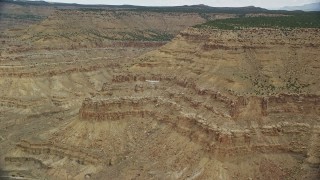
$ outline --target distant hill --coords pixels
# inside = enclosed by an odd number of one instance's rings
[[[146,6],[124,5],[88,5],[72,3],[73,4],[67,3],[55,3],[51,2],[41,1],[14,0],[0,0],[0,8],[2,3],[7,3],[19,5],[24,6],[40,6],[51,7],[59,9],[72,9],[91,10],[104,9],[113,10],[111,9],[120,10],[144,11],[159,12],[184,12],[207,13],[229,13],[236,14],[257,13],[267,13],[271,11],[263,8],[251,6],[243,7],[213,7],[202,4],[196,5],[174,6]]]
[[[295,10],[310,11],[320,11],[320,1],[319,3],[315,3],[307,4],[300,6],[287,6],[280,9],[282,10],[287,10],[291,11]]]

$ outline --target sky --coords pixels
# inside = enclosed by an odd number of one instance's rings
[[[320,0],[44,0],[50,2],[64,2],[68,3],[89,4],[96,4],[119,5],[127,4],[132,5],[155,6],[167,6],[188,5],[203,4],[215,7],[235,7],[252,6],[250,5],[271,9],[275,9],[286,6],[298,6],[302,5],[316,2],[320,2]]]

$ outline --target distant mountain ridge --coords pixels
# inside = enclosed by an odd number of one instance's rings
[[[320,2],[316,3],[306,4],[305,5],[299,6],[286,6],[280,9],[283,10],[293,11],[295,10],[310,11],[320,11]]]
[[[173,6],[148,6],[126,5],[112,5],[98,4],[94,4],[86,5],[88,4],[66,3],[49,2],[38,0],[33,1],[23,0],[0,0],[0,3],[8,3],[20,5],[25,6],[25,5],[40,6],[47,6],[56,8],[61,9],[69,8],[74,9],[113,9],[122,10],[120,9],[139,11],[165,12],[181,12],[214,13],[241,13],[239,14],[248,13],[265,13],[270,11],[263,8],[253,6],[239,7],[212,7],[207,5],[201,4],[195,5]]]

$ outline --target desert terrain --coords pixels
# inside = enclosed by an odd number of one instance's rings
[[[0,179],[247,179],[320,179],[320,15],[313,12],[308,13],[279,11],[270,11],[255,7],[233,8],[213,8],[202,5],[174,7],[92,6],[69,4],[48,4],[44,2],[16,2],[8,0],[0,2],[0,151]]]

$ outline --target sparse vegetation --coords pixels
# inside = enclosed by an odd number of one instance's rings
[[[302,90],[307,87],[311,85],[309,84],[304,84],[300,82],[299,82],[298,78],[292,78],[290,77],[287,81],[285,87],[287,90],[292,91],[296,93],[301,93]]]
[[[305,84],[301,82],[298,78],[289,77],[284,79],[280,76],[279,77],[283,82],[283,86],[276,86],[266,77],[260,75],[256,76],[248,75],[240,75],[239,77],[250,81],[253,87],[253,90],[256,95],[269,95],[276,94],[283,91],[287,92],[296,93],[301,93],[307,90],[305,89],[311,85],[309,84]]]
[[[243,17],[228,19],[223,19],[211,21],[207,22],[203,24],[194,26],[194,27],[199,28],[213,28],[229,30],[236,30],[246,28],[252,28],[256,27],[261,28],[278,28],[282,29],[307,28],[320,28],[320,13],[304,13],[301,12],[297,13],[291,13],[287,16],[269,17]]]
[[[98,7],[94,7],[84,6],[79,8],[78,10],[85,11],[104,11],[108,8],[108,11],[116,10],[117,11],[121,10],[128,11],[144,12],[148,12],[169,13],[202,13],[200,14],[207,13],[225,13],[236,14],[257,13],[269,13],[273,12],[266,9],[261,8],[252,6],[246,7],[238,7],[234,8],[230,7],[212,7],[204,5],[181,6],[165,7],[157,7],[135,6],[128,5],[120,6],[111,6],[103,5],[105,6]]]
[[[4,18],[13,19],[19,20],[17,19],[24,20],[41,20],[45,18],[46,17],[30,14],[15,14],[1,13],[0,11],[0,20]]]

